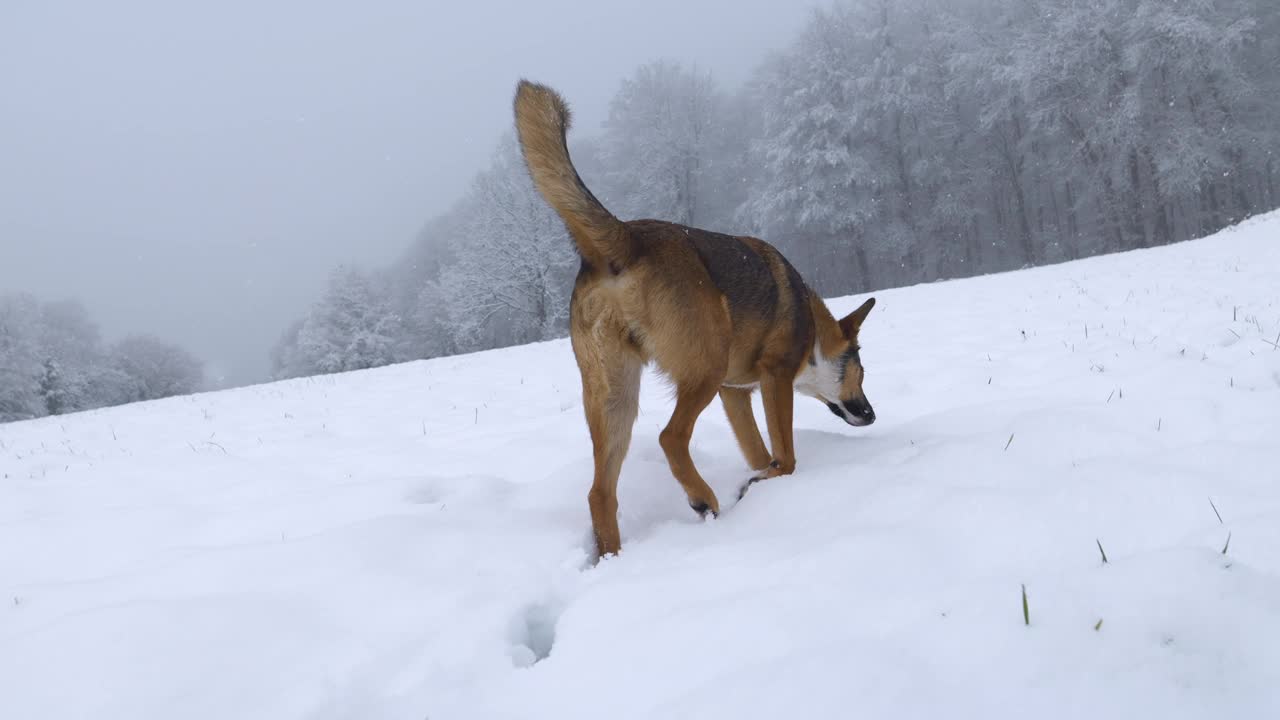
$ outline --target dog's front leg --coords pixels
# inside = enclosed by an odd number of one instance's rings
[[[742,388],[722,387],[719,392],[726,414],[744,457],[752,470],[763,471],[768,467],[772,459],[771,454],[762,439],[754,417],[751,401],[751,390]]]
[[[751,485],[762,480],[794,473],[796,462],[793,440],[793,419],[794,385],[791,378],[766,375],[762,379],[761,386],[762,396],[772,451],[772,460],[764,470],[751,478],[738,494],[740,499]]]

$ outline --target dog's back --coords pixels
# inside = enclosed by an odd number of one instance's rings
[[[671,296],[670,311],[681,317],[694,313],[728,313],[731,332],[726,383],[750,382],[751,369],[767,355],[775,362],[798,367],[813,342],[809,290],[793,267],[773,246],[757,238],[728,235],[662,221],[641,220],[624,223],[633,243],[633,269],[644,273],[646,292]],[[710,299],[702,290],[709,285],[716,291]]]

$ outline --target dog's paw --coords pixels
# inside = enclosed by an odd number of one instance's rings
[[[709,513],[713,518],[718,517],[718,513],[716,509],[712,508],[707,502],[698,502],[696,503],[690,503],[690,506],[700,517],[705,519]]]
[[[762,469],[754,476],[749,479],[741,488],[738,495],[739,501],[743,498],[751,485],[761,481],[790,474],[791,470],[784,468],[780,461],[774,459],[769,465]]]

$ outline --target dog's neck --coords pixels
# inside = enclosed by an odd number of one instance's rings
[[[828,359],[841,352],[846,340],[838,323],[821,298],[810,289],[809,295],[812,315],[814,325],[815,351],[820,351]]]

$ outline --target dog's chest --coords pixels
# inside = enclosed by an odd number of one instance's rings
[[[814,353],[817,358],[816,364],[806,364],[796,378],[795,389],[798,393],[830,400],[839,397],[841,385],[837,366],[833,363],[827,362],[815,348]]]

